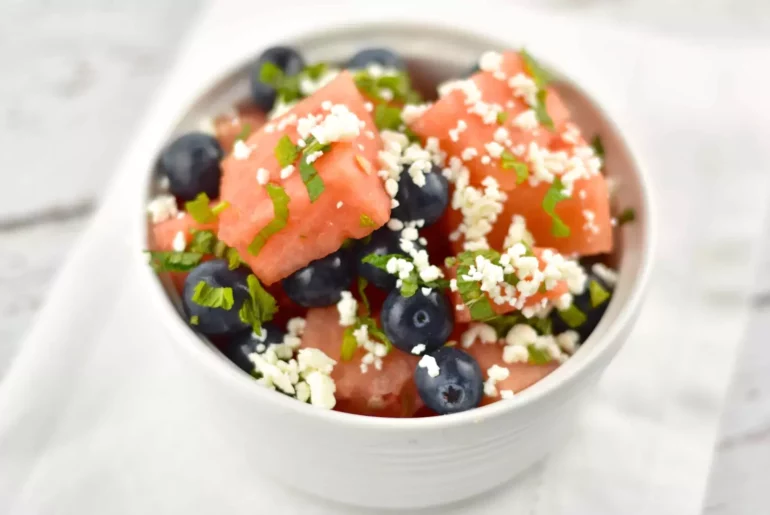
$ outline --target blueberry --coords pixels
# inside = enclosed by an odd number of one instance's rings
[[[452,347],[442,347],[429,355],[435,359],[439,369],[439,374],[435,377],[430,376],[429,369],[418,365],[415,370],[414,379],[419,394],[423,402],[431,409],[440,414],[455,413],[468,410],[478,406],[482,398],[483,392],[483,377],[481,368],[474,358],[462,350]]]
[[[221,172],[220,167],[220,161],[223,157],[224,153],[218,141],[210,135],[198,132],[192,132],[180,136],[164,149],[160,156],[158,164],[158,172],[168,178],[170,192],[183,201],[192,200],[200,193],[206,193],[211,199],[218,198]]]
[[[368,48],[360,51],[353,56],[347,63],[347,68],[352,69],[362,69],[371,64],[378,64],[384,67],[402,70],[406,70],[406,65],[403,59],[397,54],[390,49],[382,48]]]
[[[444,212],[449,202],[449,185],[447,179],[442,175],[440,167],[434,165],[431,172],[425,174],[426,183],[421,187],[415,184],[405,168],[400,177],[398,190],[396,198],[400,205],[392,211],[392,217],[403,221],[424,220],[426,226],[436,222]]]
[[[269,62],[275,65],[283,72],[285,76],[291,76],[299,74],[305,67],[305,62],[301,55],[293,48],[281,46],[278,46],[269,48],[263,52],[255,62],[251,75],[251,93],[253,102],[266,112],[271,110],[276,100],[276,90],[271,86],[261,81],[260,76],[262,67],[265,63]]]
[[[255,368],[248,356],[253,353],[261,353],[272,344],[282,344],[285,333],[277,326],[271,323],[267,323],[262,325],[262,331],[258,336],[250,329],[235,335],[221,347],[222,353],[240,368],[249,373]]]
[[[356,265],[358,274],[363,277],[371,284],[384,290],[388,291],[394,288],[396,283],[396,277],[370,264],[361,262],[363,258],[370,254],[382,255],[393,254],[403,254],[404,252],[400,246],[401,231],[393,231],[387,227],[383,227],[372,233],[370,239],[365,243],[360,243],[356,249]],[[421,246],[415,242],[416,247],[421,248]]]
[[[312,262],[305,267],[297,271],[282,281],[283,288],[291,300],[304,307],[318,307],[332,305],[339,301],[342,291],[348,289],[353,278],[355,266],[349,249],[340,249],[332,254]]]
[[[381,320],[384,331],[393,344],[402,351],[409,352],[418,344],[424,344],[428,353],[444,345],[453,329],[454,325],[452,304],[448,302],[443,293],[434,290],[426,295],[420,289],[410,297],[405,297],[401,295],[399,290],[392,290],[384,302],[381,313]]]
[[[194,329],[208,336],[215,336],[236,333],[245,330],[250,326],[239,319],[239,310],[244,301],[249,297],[247,278],[250,273],[248,269],[242,267],[231,271],[226,260],[213,260],[202,263],[192,270],[185,281],[183,292],[183,308],[186,316]],[[234,302],[230,309],[206,307],[192,300],[196,288],[201,281],[213,288],[231,288]],[[193,323],[192,317],[198,317]]]
[[[558,311],[554,310],[551,314],[552,325],[554,334],[558,334],[571,329],[577,331],[580,336],[580,342],[584,342],[596,328],[604,314],[611,300],[611,296],[595,307],[592,305],[589,285],[592,281],[596,281],[599,285],[611,295],[613,291],[611,287],[589,269],[587,271],[588,280],[585,292],[574,297],[573,301],[573,305],[586,315],[586,321],[578,327],[573,329],[566,323]]]

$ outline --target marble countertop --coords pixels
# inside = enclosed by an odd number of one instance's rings
[[[0,377],[25,332],[29,328],[63,257],[77,240],[131,133],[203,2],[175,0],[124,2],[89,0],[71,0],[52,3],[42,0],[6,0],[0,8],[0,65],[14,73],[4,73],[0,85],[0,165],[5,195],[0,207]],[[770,347],[765,336],[770,330],[770,257],[766,258],[756,285],[752,319],[734,376],[715,457],[705,512],[710,515],[751,515],[770,510],[766,494],[770,482]],[[770,37],[770,4],[762,0],[617,0],[526,0],[519,3],[562,12],[603,18],[672,34],[723,39]]]

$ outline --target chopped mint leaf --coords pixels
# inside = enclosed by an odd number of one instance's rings
[[[375,108],[374,113],[374,120],[375,124],[379,130],[390,130],[397,131],[402,124],[401,115],[401,108],[390,106],[384,103],[378,103]]]
[[[543,89],[550,83],[552,79],[550,75],[538,62],[535,58],[524,49],[522,49],[519,53],[522,58],[526,70],[532,78],[539,89]]]
[[[325,73],[328,68],[328,64],[322,61],[321,62],[315,63],[311,65],[307,65],[301,73],[305,75],[310,79],[317,80]]]
[[[364,315],[369,317],[370,311],[370,304],[365,292],[368,282],[363,276],[359,276],[357,280],[357,286],[359,295],[364,306]]]
[[[275,157],[281,167],[285,167],[294,163],[299,155],[299,149],[291,140],[288,135],[284,135],[278,141],[274,150]]]
[[[194,326],[199,324],[199,316],[197,315],[193,315],[190,319],[190,324]]]
[[[400,290],[401,295],[406,298],[413,296],[417,291],[419,287],[418,282],[416,278],[410,277],[410,278],[401,280],[402,282]]]
[[[372,220],[372,218],[365,214],[361,214],[360,217],[360,227],[365,228],[376,228],[377,224]]]
[[[202,260],[203,254],[199,252],[147,251],[150,256],[150,265],[157,273],[166,272],[186,272],[191,270],[197,266]]]
[[[230,206],[229,202],[225,201],[220,201],[219,203],[214,206],[211,210],[214,214],[216,216],[220,215],[219,214]]]
[[[552,219],[552,223],[551,232],[554,237],[569,237],[571,230],[556,213],[555,209],[558,203],[570,197],[563,193],[564,186],[559,176],[555,176],[554,180],[544,197],[542,206],[545,211]]]
[[[268,61],[261,66],[259,74],[259,80],[264,83],[274,87],[275,88],[279,88],[284,80],[284,73],[277,65]]]
[[[446,258],[444,263],[447,268],[452,267],[456,265],[458,261],[456,257],[451,256]]]
[[[420,287],[424,287],[440,289],[444,289],[448,287],[448,281],[440,280],[426,282],[421,279],[416,268],[414,268],[407,278],[398,277],[401,282],[400,290],[400,294],[405,297],[410,297],[414,295]],[[388,262],[392,259],[401,259],[412,262],[412,258],[402,254],[392,254],[380,255],[372,253],[363,258],[361,262],[369,264],[384,271],[388,272],[387,267]]]
[[[611,294],[596,280],[591,280],[589,283],[589,293],[591,305],[594,308],[604,303],[609,299]]]
[[[195,303],[201,306],[213,308],[218,308],[226,310],[230,310],[234,305],[233,291],[231,287],[213,287],[204,281],[200,281],[195,288],[191,300]]]
[[[420,139],[418,135],[412,130],[408,127],[405,127],[403,131],[401,131],[403,134],[407,136],[409,142],[412,143],[420,143]]]
[[[241,130],[236,137],[235,141],[241,140],[242,141],[246,141],[251,134],[252,130],[252,128],[251,124],[247,123],[246,123],[242,126]]]
[[[533,317],[529,319],[526,319],[526,323],[535,329],[539,334],[544,335],[548,335],[553,334],[552,321],[550,317],[543,318]]]
[[[540,349],[532,344],[528,344],[527,348],[529,352],[529,358],[528,363],[535,365],[543,365],[548,363],[551,361],[551,357],[549,353],[544,349]]]
[[[635,210],[632,208],[626,208],[618,215],[617,220],[619,227],[627,223],[633,222],[635,219]]]
[[[496,317],[490,298],[481,290],[481,285],[476,281],[466,281],[461,278],[468,274],[470,268],[475,262],[477,256],[482,256],[492,261],[499,261],[500,255],[497,251],[491,250],[479,250],[481,251],[463,252],[457,256],[458,262],[456,277],[457,277],[457,288],[464,303],[468,309],[473,320],[486,320]]]
[[[564,310],[559,310],[559,314],[562,319],[570,328],[575,329],[581,326],[586,321],[587,317],[578,307],[573,304],[568,308]]]
[[[218,241],[213,231],[207,230],[202,230],[192,229],[192,239],[188,249],[193,252],[197,252],[203,254],[215,254],[215,246]]]
[[[342,345],[340,351],[340,356],[342,361],[350,361],[353,357],[358,347],[356,338],[354,337],[353,333],[355,326],[349,326],[344,330],[343,337]]]
[[[508,113],[503,111],[501,111],[497,113],[496,120],[499,125],[503,125],[507,119],[508,117]]]
[[[278,232],[286,226],[289,218],[289,196],[281,186],[269,183],[265,186],[266,190],[272,201],[274,213],[274,218],[264,227],[258,232],[248,247],[248,252],[253,255],[257,255],[272,235]]]
[[[596,156],[601,157],[599,158],[604,159],[605,155],[605,150],[602,142],[598,134],[593,137],[591,145]]]
[[[225,252],[224,256],[228,263],[228,269],[233,270],[239,267],[243,263],[241,258],[237,250],[233,248],[228,247]]]
[[[387,264],[392,258],[410,260],[409,256],[402,254],[387,254],[383,255],[372,253],[370,253],[362,259],[363,264],[364,263],[370,264],[384,271],[387,271]]]
[[[517,178],[516,183],[521,184],[525,182],[529,177],[529,169],[526,163],[523,162],[518,159],[508,150],[504,150],[501,156],[501,165],[504,170],[512,169],[516,174]]]
[[[240,320],[252,326],[253,331],[257,334],[261,333],[263,323],[270,321],[278,310],[277,303],[274,297],[264,289],[256,276],[251,274],[247,277],[247,281],[249,292],[249,298],[244,301],[239,311],[239,316]]]
[[[185,209],[193,218],[197,222],[202,224],[214,222],[217,217],[210,207],[210,200],[206,193],[204,192],[198,194],[194,200],[185,202]]]
[[[537,103],[533,108],[539,122],[548,129],[552,131],[555,127],[552,119],[546,109],[546,105],[547,89],[542,89],[537,92]]]
[[[313,164],[307,162],[307,158],[303,157],[300,162],[299,167],[299,172],[308,193],[311,203],[315,202],[325,189],[325,185],[317,170]]]

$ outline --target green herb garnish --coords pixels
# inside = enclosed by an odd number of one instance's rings
[[[402,123],[401,115],[402,109],[398,107],[388,105],[384,103],[378,103],[374,110],[374,120],[375,124],[379,130],[398,130]]]
[[[512,169],[516,174],[517,178],[516,183],[521,184],[525,182],[529,177],[529,169],[526,163],[523,162],[518,159],[508,150],[504,150],[501,156],[501,165],[504,170]]]
[[[146,251],[150,256],[150,264],[154,271],[158,273],[167,272],[186,272],[191,270],[199,264],[203,258],[203,254],[199,252],[152,251]]]
[[[528,53],[526,49],[522,49],[519,53],[523,60],[525,68],[539,89],[545,88],[551,81],[551,76],[538,62],[532,55]]]
[[[549,353],[544,349],[539,349],[533,344],[529,344],[527,347],[529,354],[529,358],[528,363],[535,365],[543,365],[548,363],[551,361],[551,357]]]
[[[312,80],[317,80],[327,71],[328,67],[327,62],[320,62],[316,63],[306,66],[302,73]]]
[[[234,305],[233,291],[231,287],[213,287],[204,281],[200,281],[195,288],[191,300],[195,303],[201,306],[213,308],[218,308],[226,310],[230,310]]]
[[[356,326],[349,326],[344,330],[343,335],[343,339],[341,348],[340,355],[342,361],[350,361],[353,357],[358,347],[357,341],[353,333]]]
[[[192,236],[191,242],[188,247],[190,251],[197,252],[204,254],[214,254],[215,247],[218,242],[217,238],[213,232],[209,230],[198,230],[195,229],[191,230]]]
[[[589,293],[591,305],[593,309],[607,301],[610,297],[610,293],[596,280],[591,280],[589,283]]]
[[[499,252],[492,250],[471,251],[463,252],[457,256],[458,262],[456,276],[457,288],[465,305],[469,310],[472,320],[481,321],[492,319],[497,316],[493,308],[492,303],[486,293],[481,290],[481,285],[476,281],[467,281],[462,278],[468,274],[471,266],[475,263],[476,257],[480,255],[491,261],[499,261],[500,256]]]
[[[236,137],[235,141],[246,141],[250,135],[252,131],[252,127],[251,124],[247,123],[242,126],[242,127],[240,131]]]
[[[621,226],[627,223],[634,221],[636,217],[634,208],[626,208],[618,215],[617,220],[618,225]]]
[[[372,220],[372,218],[365,214],[361,214],[360,217],[360,227],[365,228],[376,228],[377,224]]]
[[[199,324],[199,317],[198,315],[194,315],[192,316],[191,316],[189,321],[191,325],[193,325],[194,326]]]
[[[364,316],[369,316],[371,308],[368,298],[366,295],[365,290],[368,285],[368,281],[363,277],[359,276],[357,280],[357,286],[358,292],[364,307]]]
[[[226,202],[221,202],[215,207],[216,211],[210,207],[210,200],[206,193],[204,192],[198,194],[194,200],[185,202],[185,209],[193,218],[197,222],[202,224],[211,223],[216,221],[217,215],[230,205]]]
[[[255,334],[260,334],[262,329],[262,324],[271,320],[278,310],[277,303],[274,297],[264,289],[255,275],[251,274],[247,277],[247,281],[249,292],[249,298],[246,299],[239,310],[239,317],[242,322],[250,324]]]
[[[294,163],[298,157],[300,152],[298,148],[291,140],[288,135],[284,135],[278,141],[274,150],[275,157],[281,167],[285,167]]]
[[[278,232],[287,225],[289,216],[289,196],[281,186],[273,184],[267,184],[265,188],[273,204],[274,218],[264,227],[258,232],[248,247],[248,252],[253,255],[257,255],[272,235]]]
[[[596,156],[604,160],[605,154],[605,150],[602,142],[599,135],[597,133],[592,140],[591,145],[593,149]]]
[[[508,117],[508,113],[503,111],[499,111],[496,116],[496,120],[499,125],[503,125],[507,119]]]
[[[586,321],[587,317],[578,307],[573,304],[568,308],[563,310],[559,310],[559,314],[562,319],[570,328],[575,329],[581,326]]]
[[[546,109],[546,105],[547,89],[541,89],[536,93],[537,103],[533,108],[536,116],[539,122],[548,129],[552,131],[555,127],[552,119]]]
[[[569,226],[557,215],[555,210],[558,203],[570,197],[563,192],[564,187],[560,177],[556,176],[546,193],[543,200],[542,206],[545,211],[552,219],[552,223],[551,232],[554,237],[568,237],[571,232]]]

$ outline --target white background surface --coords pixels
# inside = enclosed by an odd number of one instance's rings
[[[4,194],[0,209],[0,375],[15,346],[28,327],[62,256],[72,246],[97,196],[107,182],[125,144],[195,14],[197,2],[177,0],[122,2],[77,0],[56,2],[0,0],[0,64],[5,71],[0,75],[0,168]],[[770,270],[757,278],[754,316],[736,372],[714,464],[706,511],[710,514],[750,514],[766,512],[770,503],[766,498],[770,466],[770,347],[765,336],[770,328]],[[731,2],[727,0],[627,1],[565,1],[525,2],[565,13],[575,13],[639,25],[661,32],[714,37],[721,41],[757,38],[770,33],[770,4],[762,0]],[[762,269],[770,269],[770,259]]]

